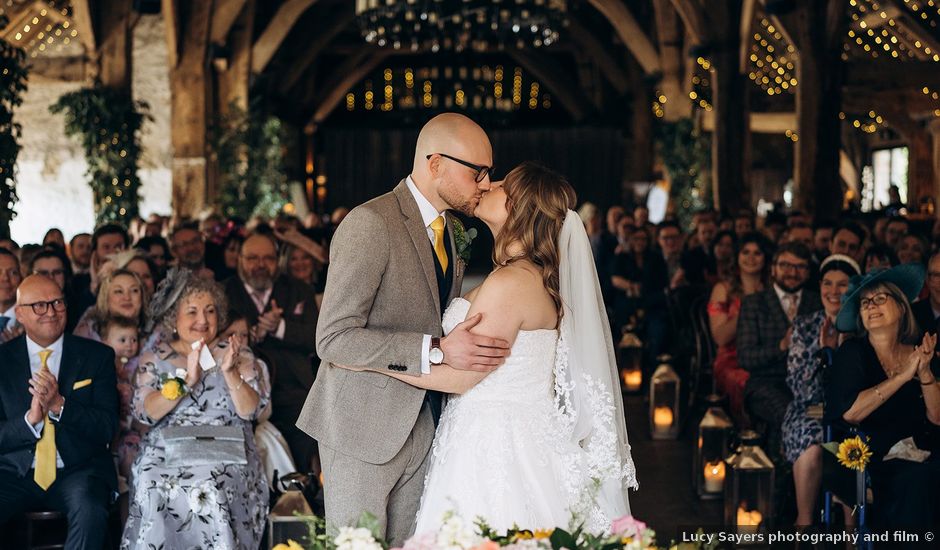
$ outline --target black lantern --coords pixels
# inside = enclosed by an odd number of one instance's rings
[[[641,389],[643,378],[642,368],[643,364],[643,346],[642,342],[635,332],[635,328],[632,324],[625,327],[620,341],[618,345],[617,356],[621,381],[621,387],[624,392],[635,393]]]
[[[679,427],[680,379],[671,365],[672,358],[667,355],[663,355],[658,358],[659,365],[656,369],[650,381],[650,397],[649,401],[650,431],[652,439],[677,439]]]
[[[774,465],[758,444],[759,435],[752,431],[741,432],[741,444],[735,453],[726,460],[728,475],[725,484],[725,522],[727,526],[735,528],[739,533],[746,534],[765,532],[773,514]]]
[[[709,405],[698,426],[697,431],[696,446],[693,463],[693,478],[697,492],[700,498],[705,499],[721,498],[724,492],[725,479],[727,474],[725,460],[730,453],[734,426],[731,420],[720,404],[721,400],[720,396],[713,394],[705,398]]]

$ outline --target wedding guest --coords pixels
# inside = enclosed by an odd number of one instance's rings
[[[218,284],[175,267],[159,286],[149,313],[160,322],[160,330],[166,336],[140,355],[133,405],[135,419],[150,426],[132,468],[134,488],[121,548],[143,550],[157,545],[168,548],[227,548],[256,549],[260,544],[268,509],[268,491],[253,438],[252,423],[269,399],[257,361],[244,343],[235,336],[224,342],[217,339],[219,328],[225,325],[226,299]],[[186,445],[185,430],[199,429],[202,436],[237,443],[225,445],[213,456],[200,456],[198,445]],[[208,370],[203,370],[203,349],[208,350],[212,358]]]
[[[717,233],[710,244],[710,250],[715,263],[717,280],[726,280],[731,277],[736,263],[736,238],[733,230],[724,230]]]
[[[98,227],[91,236],[91,252],[88,271],[74,276],[72,282],[73,296],[69,305],[69,309],[74,309],[78,312],[84,312],[95,303],[100,281],[98,271],[109,256],[128,248],[129,244],[129,237],[125,229],[117,224],[105,224]]]
[[[707,307],[711,336],[718,347],[713,366],[713,374],[718,391],[727,396],[730,410],[739,425],[744,425],[748,423],[744,409],[744,392],[749,373],[738,365],[736,339],[742,298],[762,291],[767,286],[770,272],[770,259],[772,255],[772,244],[759,232],[751,232],[743,236],[739,247],[735,255],[736,267],[728,278],[720,281],[713,287]]]
[[[798,513],[796,526],[808,526],[812,524],[822,476],[822,447],[823,433],[821,418],[810,415],[810,409],[821,406],[824,401],[823,386],[823,369],[817,356],[822,348],[837,349],[843,338],[835,328],[835,319],[841,306],[841,299],[848,287],[850,278],[860,274],[860,268],[854,259],[843,255],[829,255],[820,266],[820,279],[819,288],[823,309],[810,314],[797,316],[794,320],[790,347],[787,357],[787,384],[793,396],[784,416],[782,430],[785,457],[793,466]],[[846,517],[851,518],[850,510]]]
[[[172,256],[170,252],[169,245],[166,240],[159,236],[143,237],[135,246],[136,249],[141,251],[152,263],[155,268],[154,275],[155,283],[159,283],[165,275]]]
[[[319,362],[316,358],[315,334],[318,312],[312,288],[279,272],[276,240],[271,235],[253,234],[246,239],[241,249],[237,276],[226,281],[225,288],[230,306],[248,319],[252,334],[252,343],[270,362],[274,373],[271,394],[273,406],[271,421],[284,436],[290,447],[298,468],[302,471],[317,471],[316,442],[296,427],[296,422],[316,375],[315,367]]]
[[[928,296],[912,305],[912,310],[919,327],[922,331],[934,333],[940,332],[940,251],[933,254],[930,258],[927,265],[927,284]]]
[[[906,234],[899,239],[896,250],[899,263],[903,264],[908,263],[918,263],[925,266],[930,251],[929,246],[925,238],[919,234],[911,232]]]
[[[862,266],[867,273],[877,268],[892,268],[900,263],[894,250],[886,245],[882,244],[874,244],[866,250],[863,259]]]
[[[20,246],[13,240],[9,238],[4,239],[0,239],[0,248],[4,249],[17,254],[17,259],[20,250]]]
[[[909,233],[909,223],[904,217],[893,217],[888,219],[885,229],[884,243],[896,250],[902,238]]]
[[[137,275],[141,283],[146,296],[152,296],[155,290],[156,282],[156,267],[146,255],[139,251],[126,251],[116,260],[116,268],[121,269],[125,269]]]
[[[111,273],[102,280],[95,305],[86,310],[77,324],[73,334],[98,341],[102,340],[99,330],[103,324],[110,316],[119,316],[137,320],[139,326],[143,324],[146,309],[147,299],[146,291],[138,276],[134,273],[125,269],[118,269]]]
[[[38,507],[63,511],[69,524],[64,548],[74,550],[103,548],[107,532],[110,497],[116,486],[114,467],[108,448],[117,426],[117,398],[113,351],[100,344],[65,334],[66,304],[62,291],[50,278],[32,274],[23,281],[18,290],[17,315],[26,333],[0,347],[0,456],[0,525],[24,511]]]
[[[39,274],[50,278],[56,282],[62,290],[68,302],[73,294],[71,265],[63,250],[56,248],[46,248],[35,255],[27,269],[28,274]],[[67,318],[66,331],[71,333],[79,320],[80,312],[67,311]]]
[[[87,273],[90,263],[92,250],[91,243],[91,235],[87,233],[78,233],[69,241],[68,252],[72,265],[73,274]]]
[[[137,320],[112,315],[102,325],[101,334],[102,342],[112,348],[115,353],[115,368],[119,401],[119,429],[112,446],[112,452],[116,452],[118,457],[118,471],[125,485],[130,478],[130,468],[138,453],[142,434],[146,432],[146,427],[132,418],[132,402],[134,390],[134,376],[138,364],[139,342],[139,328]]]
[[[16,306],[16,292],[23,278],[20,269],[20,263],[15,253],[0,247],[0,343],[10,340],[21,334],[23,329],[22,325],[18,323]]]
[[[865,230],[855,222],[848,221],[842,224],[834,232],[829,251],[832,254],[842,254],[851,257],[857,261],[861,259],[864,251],[862,245],[866,238]]]
[[[741,210],[734,218],[734,231],[738,239],[742,239],[745,235],[754,231],[755,229],[754,216],[752,212],[745,210]]]
[[[43,237],[42,244],[43,246],[52,245],[56,246],[65,251],[65,241],[64,236],[59,228],[50,228]]]
[[[827,221],[821,221],[814,224],[813,237],[813,248],[814,264],[819,265],[830,253],[830,246],[835,228],[834,223]]]
[[[784,242],[799,242],[811,250],[813,249],[814,243],[814,236],[812,228],[807,222],[797,221],[788,226],[784,233]]]
[[[684,278],[689,285],[702,285],[715,282],[716,274],[715,259],[712,255],[709,246],[717,233],[718,229],[713,211],[707,211],[696,214],[694,225],[694,237],[698,244],[683,253],[680,261]]]
[[[206,267],[205,260],[206,249],[203,235],[195,225],[185,224],[176,228],[169,237],[171,251],[176,261],[176,265],[188,269],[198,276],[209,279],[214,279],[214,273]]]
[[[677,278],[681,276],[681,253],[683,236],[680,227],[675,221],[670,220],[666,220],[657,225],[657,242],[667,268],[668,276],[671,288],[677,287]]]
[[[899,459],[885,461],[884,457],[895,444],[911,437],[918,448],[937,450],[936,426],[940,425],[940,386],[937,382],[940,362],[935,355],[937,335],[925,334],[922,338],[911,311],[910,301],[923,288],[925,272],[921,264],[903,264],[893,268],[876,270],[851,283],[836,321],[837,329],[846,332],[860,331],[861,336],[845,342],[836,352],[826,386],[826,420],[835,423],[842,421],[861,428],[873,453],[869,465],[873,493],[878,503],[873,523],[880,527],[937,525],[939,511],[940,462],[935,452],[924,462]]]
[[[745,404],[751,416],[767,424],[767,449],[772,458],[781,459],[780,430],[786,408],[792,398],[786,383],[788,349],[792,342],[792,321],[797,315],[815,312],[821,308],[819,296],[815,291],[804,287],[809,277],[811,254],[808,248],[801,243],[786,243],[777,249],[772,262],[772,286],[763,291],[743,298],[738,325],[738,357],[740,365],[751,374],[745,386]]]

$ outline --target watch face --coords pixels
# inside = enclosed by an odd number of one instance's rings
[[[432,348],[429,353],[429,359],[430,363],[435,364],[442,364],[444,357],[444,352],[439,348]]]

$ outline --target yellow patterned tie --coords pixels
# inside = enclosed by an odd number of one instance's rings
[[[443,216],[438,216],[431,224],[430,226],[434,233],[435,241],[434,246],[434,250],[442,269],[445,274],[448,266],[448,260],[445,249],[444,242],[444,237],[445,221]]]
[[[34,480],[43,490],[47,490],[50,485],[55,481],[56,475],[56,455],[55,428],[50,418],[46,418],[44,424],[42,435],[36,446],[35,457],[36,455],[36,462],[34,474]],[[52,353],[52,350],[41,350],[39,354],[41,361],[41,367],[40,371],[50,372],[47,363],[49,357]]]

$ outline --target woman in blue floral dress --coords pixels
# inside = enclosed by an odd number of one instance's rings
[[[817,358],[817,353],[824,347],[837,348],[841,338],[835,327],[835,319],[841,306],[841,297],[847,290],[850,277],[860,274],[858,264],[848,256],[832,255],[825,259],[820,268],[820,293],[824,310],[796,317],[793,322],[791,344],[788,354],[787,383],[793,395],[793,399],[787,408],[782,426],[784,452],[786,457],[793,465],[798,513],[796,525],[807,526],[813,524],[813,514],[821,480],[823,435],[821,421],[821,406],[824,398],[822,365]],[[809,414],[813,407],[818,405],[819,414]]]
[[[216,283],[197,278],[185,270],[172,270],[155,295],[151,310],[155,319],[162,319],[162,330],[173,337],[163,339],[141,355],[136,380],[134,413],[138,420],[151,426],[141,445],[141,451],[133,465],[134,495],[121,543],[121,549],[179,548],[234,549],[255,550],[259,547],[268,509],[268,490],[254,441],[251,422],[267,403],[269,396],[261,366],[235,335],[226,342],[215,342],[227,307],[224,295]],[[165,436],[169,429],[182,426],[238,427],[244,436],[244,458],[210,461],[190,450],[193,457],[183,456],[180,466],[169,466]],[[205,371],[199,363],[203,346],[208,346],[215,365]],[[174,377],[185,380],[185,395],[179,396]]]

